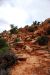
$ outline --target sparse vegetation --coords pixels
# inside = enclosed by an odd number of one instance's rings
[[[48,42],[48,37],[44,36],[39,36],[37,40],[38,44],[41,45],[46,45]]]
[[[2,38],[0,38],[0,48],[7,47],[8,45],[4,39]]]
[[[9,47],[5,40],[2,38],[0,38],[0,75],[8,75],[7,69],[12,66],[12,65],[16,63],[16,57],[11,51],[10,49],[9,51]]]
[[[6,53],[3,57],[3,59],[5,62],[2,66],[2,68],[6,69],[10,67],[16,63],[17,62],[17,58],[14,54],[9,52],[10,53]]]
[[[9,51],[10,52],[5,53],[3,56],[3,53],[0,57],[0,75],[9,75],[8,68],[9,68],[15,64],[17,63],[17,56],[13,55],[15,54],[13,53]]]
[[[9,48],[7,43],[6,42],[3,38],[0,38],[0,54],[3,54],[8,51]]]
[[[33,21],[33,25],[37,25],[37,21]]]
[[[34,27],[36,25],[40,25],[40,22],[34,21],[33,22]]]
[[[30,26],[29,28],[28,26],[28,31],[31,32],[35,31],[34,30],[34,27]]]
[[[24,28],[27,30],[28,30],[29,26],[27,24]]]
[[[0,51],[0,55],[1,55],[9,51],[9,47],[3,47],[5,48],[1,48]]]
[[[40,25],[40,22],[34,21],[32,25],[30,26],[26,26],[26,27],[29,32],[33,32],[37,30],[38,29],[38,25]]]
[[[9,26],[11,26],[10,33],[13,34],[17,34],[18,33],[18,29],[16,25],[15,27],[12,23],[12,25]]]
[[[18,38],[17,37],[14,41],[15,43],[20,42],[20,39]]]
[[[9,75],[8,71],[4,69],[1,69],[0,71],[0,75]]]

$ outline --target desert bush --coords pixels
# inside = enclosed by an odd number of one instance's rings
[[[37,25],[37,21],[33,21],[33,25]]]
[[[16,60],[16,56],[10,51],[12,50],[9,50],[9,47],[5,40],[2,38],[0,38],[0,69],[6,69],[14,64],[15,64]]]
[[[10,51],[4,54],[5,55],[0,55],[1,60],[0,61],[0,67],[1,69],[5,69],[5,70],[9,68],[17,62],[17,56],[15,56],[15,54],[10,52]]]
[[[17,58],[14,54],[10,53],[6,53],[3,57],[3,59],[5,62],[2,66],[2,68],[6,69],[10,67],[16,63],[17,62]]]
[[[9,48],[8,45],[4,39],[0,38],[0,54],[3,54],[8,51]]]
[[[40,22],[36,21],[33,21],[33,25],[36,26],[36,25],[40,25]]]
[[[37,30],[38,28],[38,26],[37,25],[33,25],[32,23],[32,25],[28,27],[28,31],[31,32],[33,32]]]
[[[39,36],[37,40],[38,44],[41,45],[47,45],[48,41],[48,37],[44,36]]]
[[[40,22],[37,22],[37,25],[40,25]]]
[[[34,27],[30,26],[28,29],[29,32],[33,32],[34,31]]]
[[[1,69],[0,71],[0,75],[9,75],[8,71],[4,69]]]
[[[0,48],[7,47],[8,45],[4,39],[2,38],[0,38]]]
[[[11,26],[10,33],[10,34],[14,34],[18,33],[18,29],[17,26],[11,25],[9,26]]]
[[[9,47],[3,47],[5,48],[1,48],[0,51],[0,55],[7,53],[9,51]]]
[[[17,37],[14,41],[15,43],[20,42],[20,39],[18,38]]]
[[[24,28],[27,30],[28,30],[29,26],[27,24]]]
[[[3,54],[9,50],[9,47],[5,40],[2,38],[0,38],[0,55]]]

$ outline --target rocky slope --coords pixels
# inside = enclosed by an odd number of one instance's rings
[[[38,26],[37,27],[35,31],[31,32],[28,31],[28,27],[26,30],[26,27],[22,28],[19,29],[19,33],[15,34],[11,34],[11,35],[7,32],[3,32],[2,35],[3,38],[6,39],[6,40],[9,45],[9,46],[11,49],[15,54],[16,55],[22,60],[18,60],[18,64],[13,65],[10,69],[10,75],[50,75],[50,19],[46,19],[45,21]],[[44,44],[44,43],[46,40],[42,43],[41,41],[42,45],[39,44],[37,40],[38,40],[39,36],[40,38],[42,36],[46,36],[48,39],[47,43]],[[17,37],[18,38],[17,41],[14,42],[14,41]]]

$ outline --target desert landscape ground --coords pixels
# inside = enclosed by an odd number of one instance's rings
[[[9,49],[8,53],[7,50],[7,45],[6,48],[6,52],[5,50],[1,48],[1,46],[3,46],[3,44],[1,45],[0,43],[0,47],[1,49],[0,52],[0,60],[1,58],[0,63],[0,75],[50,75],[50,18],[47,19],[43,22],[42,23],[38,22],[37,24],[36,20],[31,26],[26,25],[24,28],[15,29],[17,28],[12,25],[11,26],[11,30],[9,31],[4,31],[1,33],[0,34],[0,40],[1,38],[5,40],[8,45]],[[2,51],[3,50],[3,53]],[[5,51],[5,54],[4,52]]]

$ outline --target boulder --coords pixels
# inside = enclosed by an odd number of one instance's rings
[[[30,46],[26,45],[25,44],[24,48],[27,52],[31,52],[33,50]]]

